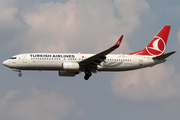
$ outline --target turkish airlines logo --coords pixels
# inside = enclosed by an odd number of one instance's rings
[[[162,55],[164,53],[165,49],[165,43],[163,39],[157,36],[156,36],[150,44],[150,46],[149,44],[146,48],[147,52],[151,55]]]

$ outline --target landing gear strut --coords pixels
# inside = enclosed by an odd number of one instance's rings
[[[20,71],[18,75],[20,78],[22,75],[22,73]]]
[[[92,74],[90,70],[86,70],[85,73],[84,79],[86,80],[90,79],[89,78]]]

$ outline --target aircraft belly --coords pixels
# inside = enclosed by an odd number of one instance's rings
[[[98,71],[125,71],[139,69],[143,67],[132,66],[134,67],[125,67],[111,68],[98,68]]]

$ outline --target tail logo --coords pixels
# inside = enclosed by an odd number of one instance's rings
[[[146,47],[147,52],[151,55],[153,56],[156,55],[162,55],[164,53],[165,49],[165,43],[163,39],[157,36],[156,36],[152,42]]]

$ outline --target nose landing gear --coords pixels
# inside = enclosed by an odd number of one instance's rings
[[[18,75],[20,78],[22,75],[22,73],[20,71]]]
[[[12,70],[20,73],[18,75],[20,78],[22,75],[21,71],[22,70],[13,68]]]

